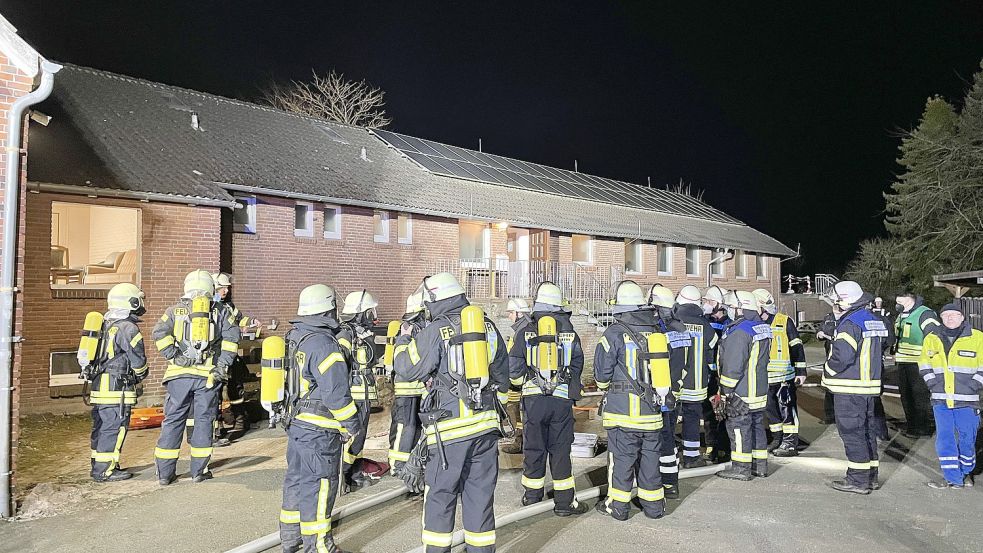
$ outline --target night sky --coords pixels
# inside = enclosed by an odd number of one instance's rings
[[[806,272],[840,272],[862,239],[882,233],[883,193],[897,171],[897,130],[913,127],[929,94],[960,100],[983,55],[983,2],[886,2],[881,7],[823,4],[752,9],[737,2],[700,9],[675,3],[531,2],[380,3],[346,2],[164,1],[0,0],[0,12],[46,57],[237,98],[255,99],[268,81],[296,79],[333,68],[386,89],[392,130],[475,149],[482,138],[485,151],[570,169],[577,158],[581,171],[638,183],[668,184],[683,180],[706,192],[703,199],[793,247],[801,241]]]

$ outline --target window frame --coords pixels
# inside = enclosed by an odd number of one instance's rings
[[[403,212],[399,212],[396,219],[397,233],[397,244],[410,245],[413,243],[413,219],[411,213]],[[400,219],[405,218],[407,232],[406,236],[400,236]]]
[[[322,233],[324,239],[337,240],[342,238],[343,211],[341,206],[332,204],[324,204],[322,207]],[[337,231],[328,231],[326,224],[328,219],[325,213],[329,210],[333,210],[337,227]]]
[[[767,262],[768,258],[762,254],[756,254],[756,262],[755,267],[757,280],[768,280],[768,271]]]
[[[377,210],[373,210],[373,241],[376,243],[389,243],[391,239],[391,218],[388,211],[376,209]],[[384,224],[385,228],[385,234],[384,236],[377,233],[375,218],[377,214],[380,216],[380,222]]]
[[[255,235],[257,232],[257,207],[258,201],[256,195],[233,195],[235,201],[243,204],[243,208],[236,208],[233,214],[233,232],[235,233]],[[250,222],[244,223],[235,223],[235,212],[240,209],[244,210]]]
[[[719,261],[710,264],[710,273],[713,278],[721,278],[725,277],[726,271],[725,262],[726,264],[726,259],[719,259]],[[723,256],[725,252],[722,250],[710,250],[710,261]],[[720,272],[716,272],[718,268]]]
[[[743,250],[736,250],[734,259],[735,265],[735,279],[746,280],[748,279],[747,272],[747,252]]]
[[[639,275],[644,273],[644,243],[640,240],[636,239],[634,240],[626,240],[625,245],[625,250],[624,254],[625,260],[625,266],[624,268],[625,274]],[[629,269],[628,264],[628,255],[629,249],[634,249],[636,258],[635,261],[636,269]]]
[[[458,225],[458,237],[459,245],[458,258],[462,267],[473,268],[488,268],[490,265],[491,251],[491,229],[489,224],[484,222],[476,221],[459,220]],[[479,228],[482,245],[482,253],[486,254],[481,257],[463,257],[461,249],[462,240],[461,229],[466,226]]]
[[[594,261],[594,238],[592,235],[578,234],[571,234],[571,262],[580,265],[593,265]],[[575,259],[575,253],[576,249],[574,243],[578,237],[586,239],[588,243],[587,246],[587,260],[585,261]]]
[[[314,206],[313,202],[299,201],[294,201],[294,228],[293,233],[294,237],[305,238],[313,238],[314,234]],[[297,228],[297,208],[302,207],[306,208],[305,228]]]
[[[700,269],[701,248],[699,246],[685,245],[686,259],[686,266],[685,268],[687,277],[697,277],[701,276]],[[695,272],[690,272],[689,268],[690,260],[690,251],[695,251],[695,260],[693,264],[695,268]]]
[[[77,282],[67,282],[63,284],[49,281],[48,289],[52,294],[53,299],[86,299],[105,298],[110,289],[117,284],[128,281],[97,283],[85,283],[88,267],[100,264],[90,262],[83,265]],[[49,203],[48,209],[50,221],[54,221],[55,205],[63,205],[83,207],[90,210],[95,208],[132,211],[136,214],[135,234],[136,265],[133,272],[134,276],[132,283],[139,287],[142,285],[143,262],[143,209],[139,207],[128,207],[95,203],[54,200]],[[59,244],[55,244],[49,231],[49,246],[63,246]],[[68,223],[59,217],[59,225]],[[91,248],[91,237],[88,242]]]
[[[663,243],[657,245],[657,250],[656,271],[658,276],[671,276],[673,272],[673,247],[671,244]],[[664,271],[660,268],[663,252],[665,252],[666,258],[666,270]]]

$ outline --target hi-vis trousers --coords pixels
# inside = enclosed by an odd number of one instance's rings
[[[622,519],[627,516],[631,499],[631,492],[637,482],[638,498],[645,515],[651,518],[659,518],[664,514],[665,494],[661,477],[659,459],[661,452],[662,434],[660,430],[648,431],[633,430],[617,427],[608,429],[609,464],[608,469],[608,491],[605,505],[609,512]]]
[[[121,417],[119,405],[92,405],[92,430],[90,438],[91,454],[92,458],[91,477],[98,480],[109,476],[119,465],[120,454],[130,421],[131,405],[123,405]]]
[[[524,466],[522,484],[525,489],[525,497],[531,502],[538,502],[544,498],[546,467],[548,461],[553,482],[554,496],[554,504],[559,507],[568,507],[573,503],[575,493],[571,459],[571,449],[574,437],[573,401],[563,398],[540,395],[530,395],[522,399],[525,423],[523,444]]]
[[[288,428],[287,459],[287,470],[284,478],[282,506],[280,516],[280,534],[283,553],[293,553],[302,550],[306,553],[319,553],[333,550],[333,539],[331,535],[331,515],[338,489],[340,460],[342,452],[340,436],[338,432],[307,427],[303,422],[295,421]]]
[[[155,452],[157,475],[160,480],[168,480],[174,477],[189,409],[194,405],[195,421],[191,431],[191,476],[195,477],[208,471],[208,464],[212,451],[213,431],[218,403],[222,387],[221,383],[215,383],[211,388],[207,387],[205,378],[193,377],[183,377],[170,380],[165,384],[167,391],[164,408],[164,419]]]
[[[342,463],[342,471],[347,483],[353,483],[353,480],[361,480],[360,474],[362,467],[361,459],[369,423],[369,419],[371,407],[371,401],[360,401],[355,398],[355,403],[357,410],[356,417],[359,425],[357,433],[343,446]]]
[[[879,461],[876,437],[875,404],[878,396],[846,394],[833,394],[837,428],[844,445],[848,463],[846,479],[850,483],[861,488],[869,488],[878,478]]]
[[[419,415],[421,396],[417,395],[396,396],[392,409],[392,417],[389,436],[390,448],[388,456],[390,465],[394,471],[398,471],[402,468],[420,437],[422,430]]]
[[[767,439],[764,422],[764,410],[757,410],[736,414],[728,412],[726,424],[732,448],[731,454],[732,468],[748,475],[753,473],[767,474],[767,462],[768,458]],[[732,401],[729,397],[727,401]]]

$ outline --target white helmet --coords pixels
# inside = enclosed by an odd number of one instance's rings
[[[372,294],[363,289],[359,291],[349,293],[345,299],[342,314],[347,315],[355,315],[376,308],[379,304]]]
[[[203,295],[211,296],[214,292],[214,282],[212,276],[208,271],[202,270],[196,270],[188,273],[184,281],[184,297],[191,298]]]
[[[741,290],[728,293],[726,304],[730,307],[741,310],[758,311],[758,301],[753,293]]]
[[[422,291],[419,291],[407,297],[404,317],[411,316],[416,314],[425,310],[423,299]]]
[[[144,306],[144,293],[135,284],[129,283],[120,283],[112,287],[108,293],[107,299],[108,309],[123,309],[131,311],[135,311]]]
[[[212,276],[214,283],[215,288],[230,287],[232,284],[232,278],[230,274],[222,272],[214,273],[210,276]]]
[[[671,308],[673,306],[674,296],[671,290],[660,284],[655,284],[650,289],[648,295],[648,303],[657,307]]]
[[[729,293],[727,290],[715,285],[709,287],[703,295],[703,299],[713,301],[719,304],[726,304],[726,298]]]
[[[322,284],[316,284],[307,287],[302,290],[299,296],[299,301],[297,314],[301,316],[310,315],[314,315],[336,310],[336,296],[335,291],[332,287]]]
[[[556,284],[547,281],[540,284],[536,292],[535,302],[559,307],[563,307],[565,304],[561,290]]]
[[[755,297],[758,303],[758,307],[767,307],[775,304],[773,295],[767,290],[762,288],[758,288],[760,289],[755,289],[752,293]]]
[[[675,299],[676,303],[681,305],[685,304],[698,305],[701,303],[701,292],[696,286],[690,285],[686,285],[680,290]]]
[[[645,299],[641,288],[636,282],[629,280],[617,282],[609,303],[618,306],[641,306],[646,304]]]
[[[825,300],[832,305],[836,306],[845,311],[861,299],[864,293],[861,286],[856,281],[839,281],[833,285]]]
[[[521,298],[513,298],[508,300],[506,311],[509,312],[526,313],[530,313],[531,309],[528,303],[525,299]]]
[[[455,276],[447,272],[443,272],[423,279],[424,297],[425,302],[434,302],[465,294],[465,290]]]

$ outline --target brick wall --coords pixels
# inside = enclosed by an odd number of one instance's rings
[[[215,270],[219,262],[219,208],[214,208],[42,193],[28,195],[26,206],[27,245],[24,254],[26,273],[22,297],[29,307],[23,314],[23,333],[25,344],[20,369],[20,404],[23,412],[76,411],[83,408],[81,398],[52,399],[49,392],[49,356],[51,352],[77,349],[78,333],[86,313],[93,310],[105,312],[106,298],[74,299],[54,298],[49,284],[51,209],[51,201],[141,209],[141,270],[140,285],[146,296],[147,313],[141,326],[152,372],[145,382],[143,403],[159,403],[164,395],[160,381],[165,365],[149,338],[152,328],[164,310],[181,296],[185,274],[197,268]]]

